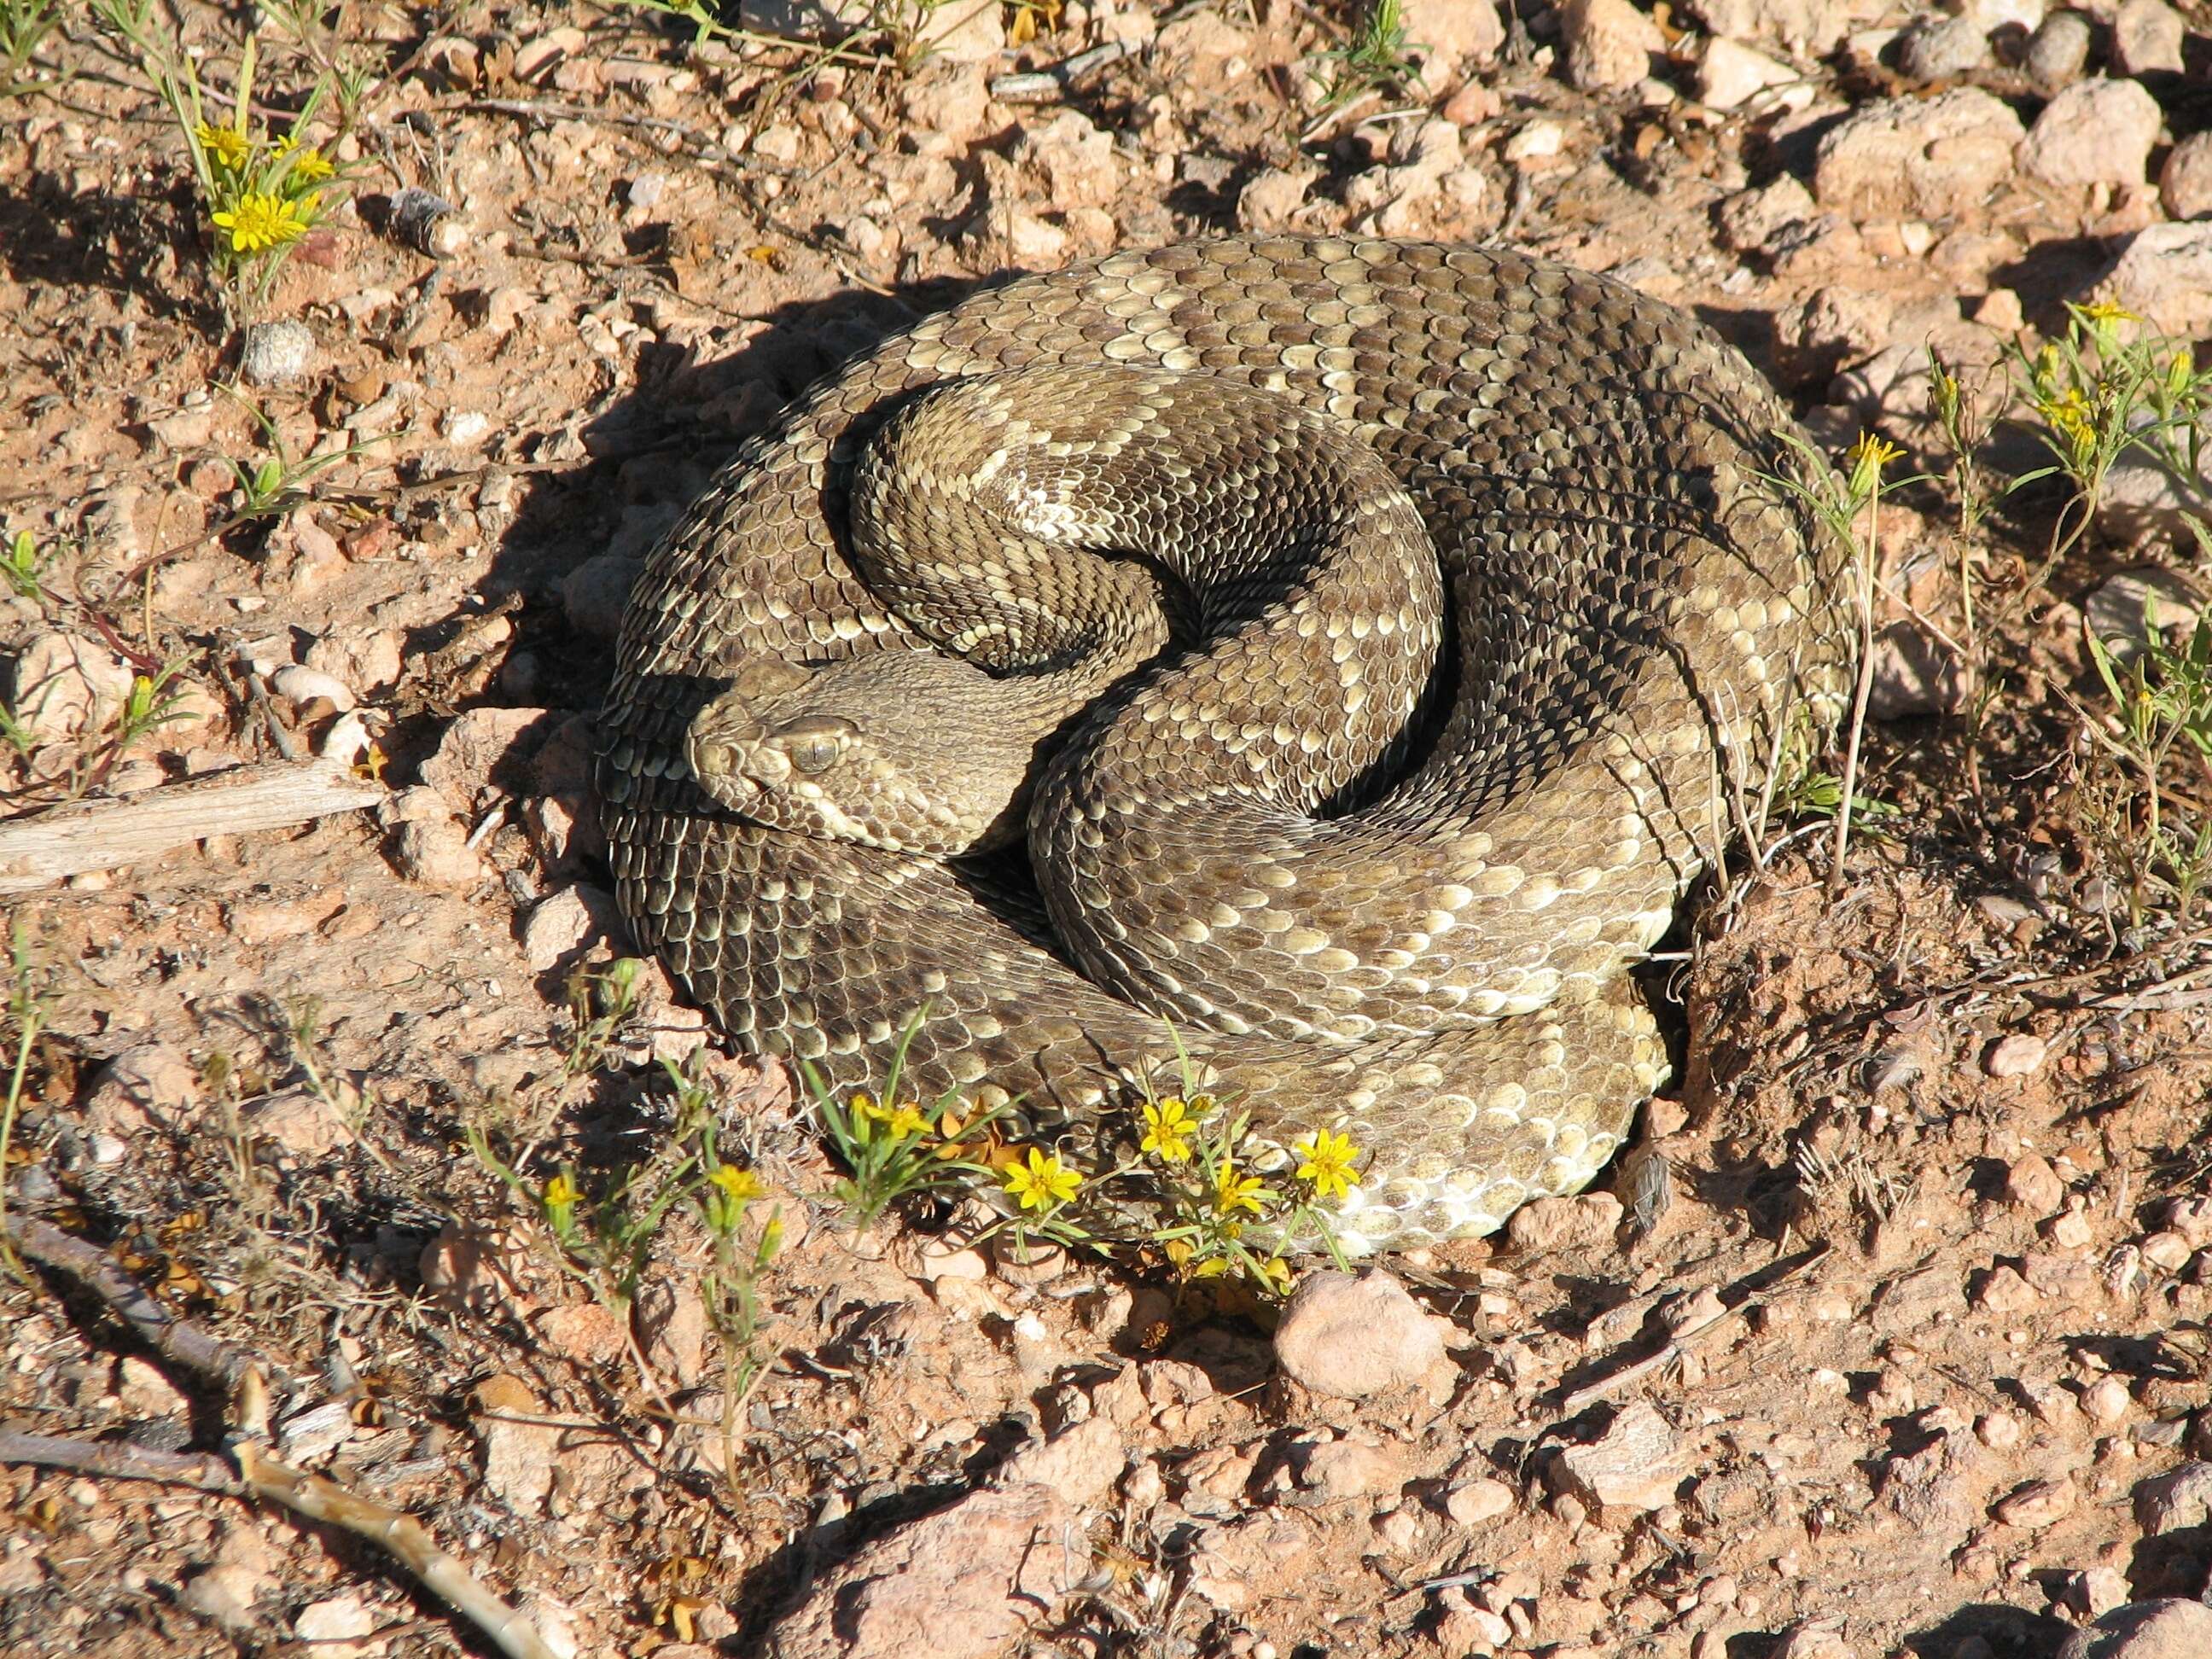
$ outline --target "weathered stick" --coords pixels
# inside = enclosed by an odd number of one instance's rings
[[[231,1447],[236,1474],[217,1456],[160,1452],[122,1444],[0,1431],[0,1462],[24,1462],[126,1478],[175,1482],[212,1491],[260,1496],[312,1519],[349,1530],[381,1547],[460,1614],[477,1625],[508,1659],[556,1659],[528,1620],[477,1580],[459,1559],[443,1549],[412,1516],[269,1456],[252,1439],[240,1438]],[[98,1247],[36,1219],[0,1216],[0,1224],[23,1254],[75,1276],[107,1303],[160,1352],[182,1365],[235,1390],[234,1414],[258,1420],[265,1409],[242,1403],[242,1396],[265,1396],[260,1361],[168,1313]]]
[[[343,759],[328,758],[252,764],[117,799],[76,803],[45,814],[0,823],[0,895],[34,890],[80,873],[135,864],[198,839],[291,826],[376,803],[387,793],[383,786],[356,776]]]

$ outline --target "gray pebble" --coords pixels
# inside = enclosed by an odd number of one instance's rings
[[[313,333],[305,325],[291,319],[251,324],[244,331],[240,364],[242,375],[249,383],[263,386],[285,385],[301,380],[310,369],[316,345]]]

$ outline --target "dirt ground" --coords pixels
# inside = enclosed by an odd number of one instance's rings
[[[95,1243],[181,1316],[275,1366],[275,1451],[416,1518],[566,1655],[860,1654],[2041,1659],[2121,1603],[2202,1595],[2212,1563],[2210,939],[2196,896],[2134,884],[2141,808],[2096,733],[2118,730],[2081,629],[2153,586],[2191,608],[2191,539],[2156,500],[2130,496],[2038,579],[2068,498],[2046,479],[1970,521],[1929,409],[1928,344],[1990,388],[2094,295],[2179,336],[2212,338],[2212,12],[2144,1],[2080,13],[2081,53],[2035,0],[1936,13],[1870,0],[1691,0],[1675,8],[1407,0],[1421,82],[1330,109],[1320,90],[1357,17],[1333,0],[951,6],[927,57],[867,30],[844,52],[711,40],[646,12],[549,3],[342,9],[334,40],[368,65],[348,194],[253,307],[224,309],[178,130],[139,72],[72,6],[0,121],[0,529],[30,532],[46,563],[0,610],[21,738],[0,757],[12,817],[328,750],[387,791],[379,805],[203,840],[15,894],[9,1210]],[[1883,654],[1860,791],[1875,803],[1831,896],[1827,820],[1788,814],[1707,886],[1650,982],[1682,1048],[1620,1188],[1527,1211],[1507,1235],[1389,1262],[1383,1326],[1438,1362],[1388,1385],[1330,1394],[1278,1363],[1274,1305],[1193,1294],[1158,1257],[1024,1261],[968,1248],[933,1214],[844,1225],[830,1162],[781,1081],[724,1054],[653,972],[618,1021],[571,1001],[572,975],[622,951],[586,785],[592,720],[637,561],[738,443],[837,361],[994,274],[1228,228],[1512,241],[1696,308],[1778,380],[1835,452],[1869,427],[1908,451],[1881,518]],[[175,1485],[0,1465],[0,1649],[16,1656],[412,1655],[495,1650],[368,1542],[270,1505]],[[686,1208],[656,1230],[628,1327],[574,1273],[470,1134],[530,1183],[651,1164],[678,1109],[659,1063],[702,1048],[700,1078],[784,1240],[760,1281],[755,1376],[702,1301],[711,1240]],[[236,1413],[220,1389],[146,1346],[70,1275],[37,1267],[0,1285],[0,1429],[167,1454],[218,1450]],[[211,86],[229,86],[247,14],[180,0],[172,16]],[[245,515],[239,473],[273,457],[329,457],[268,514]],[[282,118],[313,71],[271,27],[256,98]],[[114,741],[132,678],[168,667],[171,719]],[[1045,102],[998,78],[1124,46]],[[2038,451],[2014,424],[1983,456],[2017,472]],[[750,21],[818,28],[804,6]]]

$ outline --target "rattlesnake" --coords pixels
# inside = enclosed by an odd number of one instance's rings
[[[1263,1149],[1323,1127],[1347,1132],[1369,1158],[1333,1226],[1351,1252],[1485,1233],[1522,1200],[1584,1185],[1668,1072],[1664,1045],[1630,977],[1698,869],[1745,819],[1799,709],[1833,713],[1847,648],[1840,548],[1780,477],[1802,477],[1786,409],[1737,354],[1689,316],[1610,281],[1489,247],[1283,238],[1187,241],[989,288],[836,372],[738,455],[648,560],[627,610],[597,772],[622,909],[640,939],[741,1045],[808,1060],[839,1088],[878,1078],[908,1018],[927,1007],[907,1060],[917,1091],[1008,1099],[1021,1132],[1101,1160],[1126,1136],[1137,1088],[1182,1045],[1216,1093],[1247,1109]],[[1085,535],[1131,557],[1097,562],[1050,544]],[[854,524],[879,546],[865,581],[854,566]]]

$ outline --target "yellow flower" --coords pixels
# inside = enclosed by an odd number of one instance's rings
[[[1291,1287],[1293,1275],[1288,1263],[1281,1256],[1273,1256],[1257,1265],[1257,1272],[1262,1282],[1276,1294],[1287,1294]]]
[[[1900,458],[1905,453],[1902,447],[1890,443],[1871,431],[1863,431],[1845,456],[1855,470],[1863,464],[1869,464],[1877,471]]]
[[[1158,1155],[1165,1163],[1175,1164],[1185,1161],[1191,1156],[1188,1136],[1194,1127],[1186,1102],[1178,1097],[1168,1097],[1155,1105],[1148,1103],[1142,1108],[1146,1130],[1140,1150]]]
[[[312,183],[334,176],[335,167],[315,147],[298,148],[296,136],[289,134],[276,141],[273,148],[273,155],[280,159],[296,152],[289,177]]]
[[[557,1231],[565,1231],[570,1224],[573,1211],[581,1194],[573,1179],[564,1171],[548,1181],[542,1190],[541,1201],[550,1223]]]
[[[1065,1168],[1056,1156],[1048,1156],[1032,1147],[1028,1151],[1026,1165],[1018,1163],[1009,1167],[1004,1176],[1005,1190],[1017,1198],[1023,1210],[1048,1211],[1073,1198],[1084,1179],[1077,1171]]]
[[[1214,1177],[1216,1209],[1223,1216],[1231,1215],[1241,1207],[1256,1214],[1261,1213],[1262,1202],[1273,1195],[1266,1191],[1258,1176],[1239,1176],[1232,1158],[1225,1157],[1218,1164]]]
[[[888,1121],[891,1115],[888,1109],[880,1105],[872,1094],[865,1091],[858,1091],[850,1097],[849,1112],[855,1118],[884,1121]]]
[[[2069,387],[2063,393],[2040,400],[2036,407],[2052,428],[2078,444],[2087,444],[2094,436],[2094,422],[2090,404],[2080,387]]]
[[[195,136],[204,151],[222,167],[234,171],[242,166],[251,154],[251,145],[245,134],[232,127],[218,127],[201,120],[195,128]]]
[[[1359,1153],[1348,1136],[1323,1129],[1294,1144],[1291,1151],[1302,1160],[1295,1172],[1297,1178],[1310,1184],[1316,1197],[1344,1196],[1358,1179],[1352,1166]]]
[[[2108,327],[2120,322],[2141,322],[2141,318],[2125,307],[2112,301],[2099,301],[2078,308],[2083,319],[2094,326]]]
[[[319,192],[310,192],[294,201],[264,192],[249,192],[240,196],[231,210],[213,213],[212,221],[220,228],[228,232],[234,252],[252,252],[283,246],[297,240],[308,230],[319,202]]]
[[[890,1134],[895,1138],[918,1137],[926,1133],[928,1127],[927,1121],[914,1102],[900,1103],[886,1120]]]
[[[718,1164],[707,1178],[735,1201],[748,1201],[759,1196],[765,1188],[755,1171],[726,1164]]]

